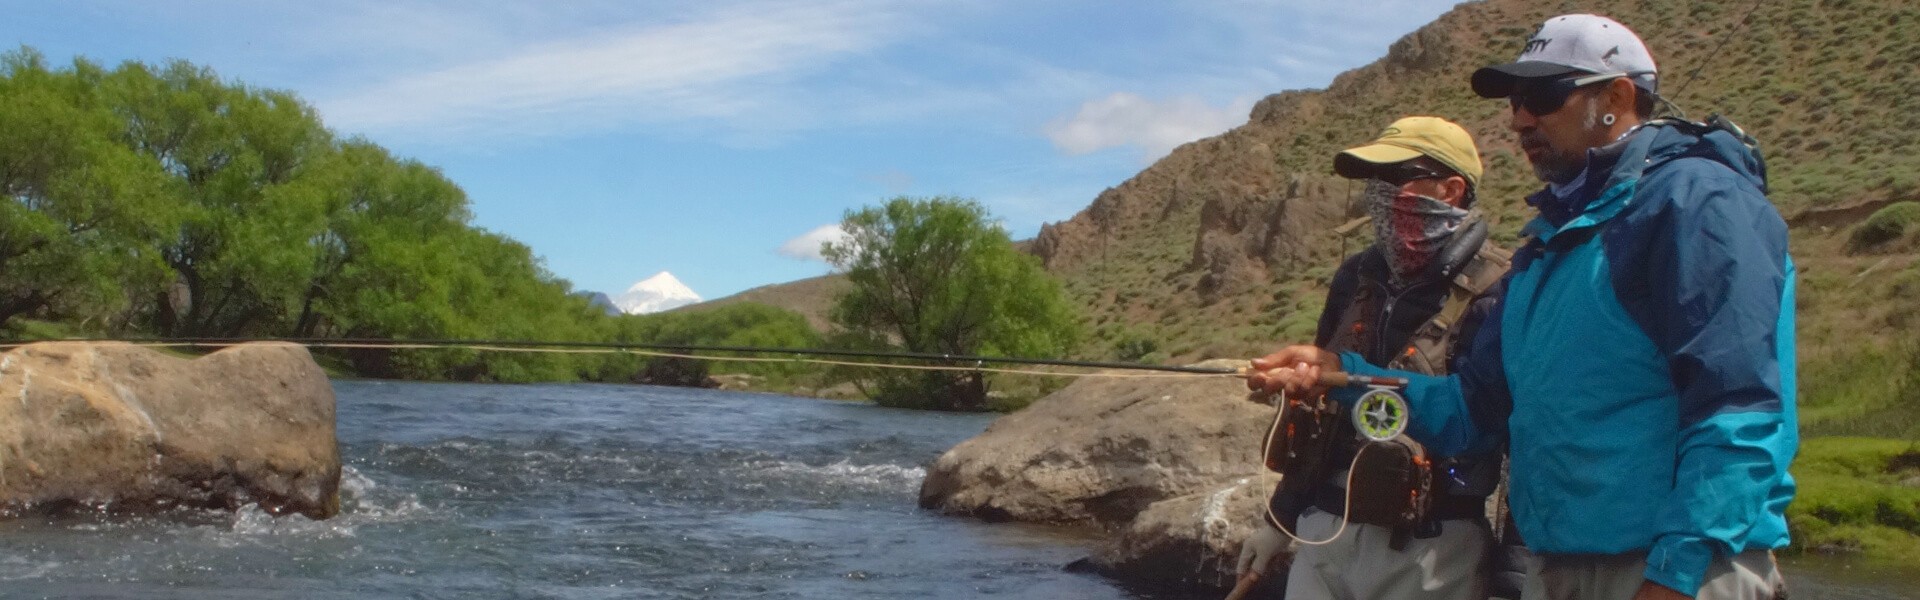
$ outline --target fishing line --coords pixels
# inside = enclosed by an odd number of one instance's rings
[[[1341,538],[1351,522],[1350,516],[1353,498],[1352,487],[1359,460],[1369,445],[1363,444],[1356,449],[1354,458],[1349,464],[1343,496],[1343,508],[1338,518],[1341,522],[1332,535],[1322,540],[1306,540],[1284,525],[1274,513],[1272,503],[1267,503],[1264,511],[1266,520],[1284,535],[1299,544],[1309,546],[1321,546],[1329,544]],[[1235,587],[1229,593],[1225,600],[1240,600],[1246,597],[1267,573],[1255,570],[1240,576]],[[1289,405],[1283,392],[1277,392],[1273,403],[1278,412],[1265,439],[1272,440],[1285,419],[1285,413]],[[1367,382],[1373,379],[1361,378]]]
[[[1743,32],[1754,14],[1764,2],[1764,0],[1757,0],[1736,26],[1735,30],[1723,36],[1721,40],[1702,62],[1688,73],[1688,77],[1674,92],[1673,97],[1678,98],[1690,84],[1712,61],[1730,40],[1733,36]],[[1671,106],[1678,108],[1671,102],[1667,102]]]
[[[1358,462],[1368,445],[1361,443],[1349,465],[1344,492],[1343,508],[1339,517],[1341,524],[1331,536],[1323,540],[1314,541],[1306,540],[1284,526],[1272,512],[1272,503],[1267,503],[1266,512],[1269,522],[1275,524],[1277,529],[1293,540],[1304,545],[1318,546],[1332,543],[1341,537],[1351,521],[1348,516],[1352,507],[1352,484]],[[1274,405],[1278,411],[1266,439],[1271,440],[1284,420],[1288,405],[1284,393],[1276,393]]]

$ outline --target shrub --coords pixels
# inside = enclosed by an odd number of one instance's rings
[[[1137,362],[1146,356],[1156,352],[1159,348],[1158,341],[1151,334],[1129,330],[1120,335],[1114,346],[1115,350],[1115,356],[1118,360]]]
[[[1849,252],[1855,253],[1873,250],[1882,245],[1902,237],[1909,231],[1920,225],[1920,202],[1907,201],[1895,203],[1881,209],[1870,216],[1854,229],[1850,235],[1848,246]]]

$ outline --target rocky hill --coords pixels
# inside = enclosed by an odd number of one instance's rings
[[[769,305],[798,312],[816,329],[824,332],[829,328],[828,314],[836,296],[846,289],[848,283],[843,275],[825,275],[784,283],[757,287],[729,296],[673,309],[677,311],[694,311],[710,309],[742,302],[751,302]]]
[[[1482,203],[1507,241],[1528,216],[1520,198],[1537,186],[1506,124],[1506,103],[1473,97],[1466,83],[1474,68],[1511,59],[1540,21],[1564,11],[1588,11],[1609,15],[1633,27],[1647,40],[1663,70],[1663,91],[1696,118],[1715,112],[1730,116],[1762,141],[1771,169],[1772,198],[1797,224],[1796,252],[1809,272],[1860,268],[1827,238],[1890,202],[1920,196],[1920,114],[1908,109],[1920,92],[1920,6],[1898,0],[1755,2],[1662,1],[1542,2],[1493,0],[1464,4],[1392,45],[1384,59],[1339,76],[1325,91],[1284,91],[1259,102],[1246,124],[1218,136],[1187,144],[1128,181],[1099,195],[1087,209],[1064,222],[1044,227],[1033,248],[1086,304],[1102,339],[1153,338],[1175,359],[1243,355],[1310,335],[1323,284],[1340,256],[1368,242],[1365,227],[1343,238],[1337,227],[1360,214],[1350,201],[1355,189],[1329,173],[1333,153],[1365,140],[1399,115],[1433,114],[1463,123],[1480,141],[1488,170]],[[1827,326],[1820,290],[1812,289],[1814,326]]]
[[[1089,357],[1181,361],[1258,355],[1282,342],[1309,339],[1329,277],[1341,257],[1369,242],[1370,230],[1340,227],[1361,213],[1351,201],[1359,189],[1329,172],[1333,153],[1369,139],[1397,116],[1428,113],[1460,122],[1477,136],[1488,169],[1479,204],[1495,222],[1497,239],[1510,242],[1530,214],[1521,199],[1538,186],[1506,125],[1507,103],[1473,96],[1466,81],[1477,67],[1511,60],[1540,21],[1564,12],[1592,12],[1615,17],[1646,38],[1662,69],[1662,92],[1696,118],[1726,114],[1760,140],[1770,169],[1771,197],[1793,226],[1793,250],[1802,272],[1800,313],[1803,393],[1854,397],[1894,395],[1898,384],[1920,389],[1920,372],[1911,384],[1857,382],[1861,368],[1920,371],[1920,359],[1900,339],[1920,321],[1920,267],[1916,267],[1917,223],[1892,229],[1891,241],[1865,245],[1853,242],[1862,221],[1898,200],[1920,200],[1920,110],[1920,6],[1908,0],[1772,0],[1755,3],[1696,0],[1600,0],[1577,3],[1489,0],[1464,4],[1393,44],[1381,60],[1338,76],[1327,89],[1279,92],[1256,104],[1246,124],[1214,137],[1186,144],[1132,178],[1098,195],[1087,208],[1066,221],[1045,226],[1029,246],[1084,306],[1095,341],[1081,352]],[[1822,422],[1872,425],[1874,409],[1851,406],[1822,408],[1816,397],[1807,416],[1819,432]],[[829,300],[816,280],[806,280],[807,293],[749,292],[799,301],[777,304],[819,315]],[[1903,427],[1920,424],[1920,409],[1909,409]]]

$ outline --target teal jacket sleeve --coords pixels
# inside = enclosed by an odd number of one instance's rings
[[[1499,316],[1503,305],[1496,304],[1470,344],[1453,362],[1451,375],[1442,377],[1388,369],[1369,364],[1358,353],[1344,352],[1340,354],[1343,370],[1353,374],[1405,378],[1410,383],[1404,392],[1412,417],[1407,434],[1440,456],[1455,456],[1490,448],[1505,438],[1507,421],[1512,404],[1500,358]],[[1366,390],[1360,388],[1344,388],[1331,391],[1329,395],[1350,408]]]
[[[1625,259],[1613,279],[1623,305],[1665,354],[1679,399],[1679,442],[1673,491],[1658,517],[1660,530],[1649,553],[1646,579],[1687,594],[1696,593],[1712,560],[1752,549],[1782,548],[1788,540],[1783,511],[1795,488],[1787,469],[1798,445],[1795,397],[1794,267],[1787,253],[1786,225],[1758,189],[1729,171],[1697,161],[1646,182],[1643,197],[1659,200],[1615,229],[1630,233],[1612,241],[1609,253]]]

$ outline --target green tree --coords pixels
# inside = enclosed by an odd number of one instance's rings
[[[1078,321],[1059,284],[1046,274],[1036,258],[1019,251],[976,201],[946,197],[915,199],[900,197],[879,206],[849,212],[841,223],[847,238],[823,246],[823,255],[852,282],[852,289],[838,299],[832,311],[836,343],[848,347],[942,354],[1028,357],[1058,356],[1070,350],[1079,336]],[[878,370],[861,370],[849,374],[867,395],[882,405],[953,410],[984,410],[989,382],[981,372]]]
[[[655,346],[722,346],[776,348],[818,348],[821,336],[808,325],[804,317],[794,311],[751,302],[741,302],[715,307],[672,311],[654,314],[601,317],[610,323],[600,329],[611,333],[600,341]],[[765,377],[771,386],[789,385],[797,378],[816,376],[820,370],[810,365],[788,362],[711,361],[621,354],[606,356],[587,377],[601,381],[639,381],[649,379],[646,374],[666,372],[685,374],[689,379],[703,379],[709,374],[746,374]]]
[[[165,183],[150,162],[115,141],[120,122],[96,90],[104,72],[92,63],[77,60],[72,71],[50,71],[39,53],[24,49],[0,55],[0,300],[0,327],[17,316],[51,317],[80,322],[95,330],[120,327],[115,317],[130,306],[129,296],[157,287],[166,271],[154,246],[178,219],[161,190]]]
[[[81,58],[65,69],[50,68],[40,53],[24,48],[0,55],[0,296],[0,327],[19,330],[54,321],[56,331],[174,336],[602,341],[669,337],[699,344],[816,346],[816,340],[799,315],[760,306],[664,320],[635,338],[628,323],[592,308],[522,243],[473,226],[465,192],[436,168],[397,156],[363,139],[339,139],[322,125],[312,108],[290,93],[248,87],[181,60],[154,66],[130,60],[109,71]],[[321,350],[344,359],[364,376],[522,382],[629,376],[641,367],[636,357],[492,352],[467,349]],[[732,367],[776,376],[794,371],[789,364]]]
[[[159,245],[160,254],[175,276],[175,283],[155,290],[151,302],[154,325],[162,335],[223,337],[285,334],[313,261],[305,241],[325,224],[314,186],[298,185],[315,158],[332,151],[332,140],[312,109],[288,92],[253,89],[223,81],[210,69],[175,60],[157,69],[131,60],[100,79],[96,87],[120,122],[117,141],[148,160],[166,182],[155,190],[180,207],[180,225]]]

